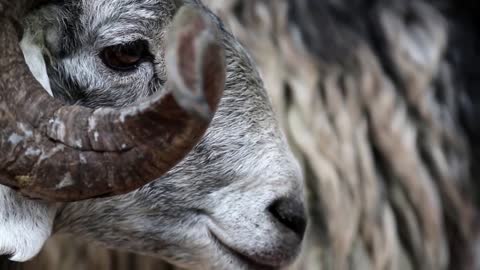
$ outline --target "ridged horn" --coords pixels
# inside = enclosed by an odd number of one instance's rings
[[[154,94],[149,99],[121,109],[105,108],[94,109],[78,106],[67,106],[49,96],[31,74],[23,58],[19,45],[19,21],[12,17],[0,16],[0,43],[3,47],[0,51],[0,184],[12,187],[29,197],[53,201],[75,201],[97,197],[116,195],[134,190],[160,177],[186,156],[202,137],[209,125],[223,92],[226,77],[224,48],[221,42],[218,26],[202,10],[188,4],[178,11],[169,29],[166,53],[167,82],[165,89]],[[7,14],[7,9],[0,3],[0,13]]]

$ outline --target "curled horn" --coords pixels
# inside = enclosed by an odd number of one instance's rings
[[[29,197],[53,201],[75,201],[97,197],[116,195],[134,190],[160,177],[186,156],[202,137],[209,125],[223,92],[226,77],[224,48],[221,43],[218,26],[202,10],[185,4],[177,13],[169,29],[166,54],[167,82],[165,89],[154,94],[149,99],[121,109],[105,108],[93,109],[77,106],[67,106],[49,96],[33,77],[25,63],[18,44],[20,33],[18,21],[21,15],[7,17],[9,6],[0,1],[0,43],[3,47],[0,51],[0,184],[14,188]],[[14,6],[12,15],[25,13]]]

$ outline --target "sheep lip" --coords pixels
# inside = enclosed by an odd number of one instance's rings
[[[228,253],[233,256],[238,260],[243,262],[249,266],[248,270],[249,269],[256,270],[272,270],[279,269],[276,267],[259,262],[254,259],[231,247],[227,244],[226,244],[211,230],[209,230],[209,234],[211,235],[211,238],[217,246],[227,253]]]

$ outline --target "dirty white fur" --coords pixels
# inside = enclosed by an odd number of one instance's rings
[[[22,197],[12,190],[0,185],[0,254],[6,254],[13,255],[11,259],[17,261],[25,261],[33,257],[40,251],[43,246],[45,241],[50,237],[56,210],[55,205],[40,202],[30,201]]]
[[[235,39],[224,30],[223,39],[227,60],[227,78],[224,95],[212,123],[203,139],[184,160],[164,176],[138,190],[122,196],[66,204],[57,212],[54,224],[54,232],[71,234],[112,247],[157,256],[177,265],[190,269],[258,269],[246,257],[260,264],[276,268],[291,263],[299,251],[302,238],[276,219],[268,210],[274,201],[287,198],[295,207],[288,210],[301,215],[303,211],[303,186],[299,168],[291,153],[275,119],[268,97],[253,63],[248,55]],[[155,91],[162,91],[164,80],[163,47],[163,34],[172,16],[172,1],[166,0],[72,1],[62,5],[46,7],[31,16],[26,26],[33,32],[45,31],[49,61],[48,72],[53,94],[67,102],[91,107],[127,105]],[[156,61],[143,63],[130,73],[119,73],[108,69],[97,56],[104,46],[127,42],[137,38],[145,39]],[[29,222],[37,223],[54,210],[39,202],[30,202]],[[42,230],[37,227],[32,230],[44,236],[34,247],[10,241],[7,245],[29,250],[22,259],[34,254],[50,230],[51,223],[45,222]]]

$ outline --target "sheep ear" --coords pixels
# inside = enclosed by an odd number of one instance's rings
[[[7,187],[0,186],[0,255],[9,255],[11,260],[21,262],[26,261],[34,257],[41,249],[46,241],[50,236],[52,231],[54,218],[56,213],[56,208],[55,204],[50,204],[39,201],[32,201],[28,200]]]
[[[53,97],[53,94],[47,72],[46,63],[43,55],[41,46],[35,43],[33,36],[28,32],[26,32],[23,37],[20,43],[20,47],[22,51],[27,65],[35,78],[43,87],[49,94],[49,95]]]

